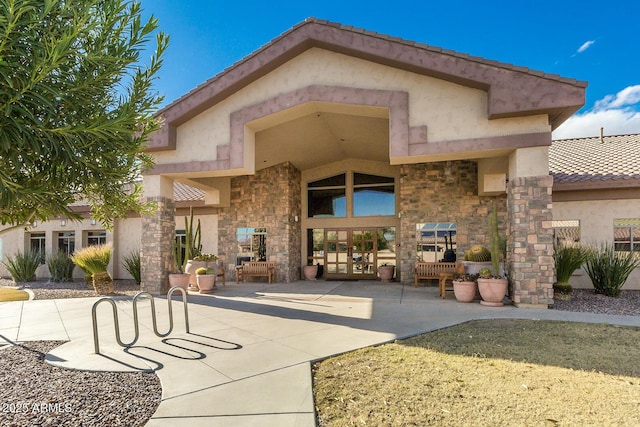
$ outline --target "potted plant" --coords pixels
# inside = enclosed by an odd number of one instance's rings
[[[195,272],[196,277],[197,285],[201,294],[209,294],[214,292],[215,286],[216,276],[214,268],[199,267]]]
[[[586,262],[588,251],[586,248],[578,244],[572,244],[556,243],[554,246],[554,261],[556,273],[556,282],[553,286],[555,299],[567,301],[571,299],[573,289],[569,281],[574,272]]]
[[[201,254],[202,249],[201,238],[201,224],[199,218],[195,229],[193,224],[194,216],[193,211],[193,207],[191,207],[189,217],[184,216],[185,226],[184,259],[183,269],[184,273],[189,273],[191,276],[189,283],[190,288],[198,290],[195,275],[195,270],[203,265],[201,264],[197,264],[196,257]]]
[[[194,257],[190,265],[192,267],[189,272],[192,277],[190,278],[189,283],[193,291],[199,289],[199,286],[197,284],[197,273],[198,269],[202,268],[209,269],[209,263],[217,261],[218,259],[217,255],[210,253],[202,253]],[[215,275],[215,269],[214,272]]]
[[[309,260],[308,265],[304,266],[303,269],[303,273],[306,280],[316,280],[317,275],[318,271],[318,265],[314,265],[312,260]]]
[[[469,274],[473,274],[477,275],[482,268],[489,268],[491,265],[491,252],[485,246],[481,245],[473,245],[469,250],[465,251],[464,256],[464,261],[462,261],[465,267],[465,271]]]
[[[385,264],[382,265],[378,267],[378,274],[383,282],[391,282],[393,279],[394,274],[395,270],[395,265],[389,265],[385,263]]]
[[[476,283],[477,275],[465,273],[465,274],[454,274],[453,285],[454,294],[457,301],[465,303],[471,302],[475,299],[477,288]]]
[[[179,237],[177,236],[172,244],[172,250],[174,257],[174,271],[169,273],[169,283],[171,287],[175,286],[179,286],[186,290],[187,290],[189,286],[189,282],[191,275],[183,272],[183,262],[181,242]]]
[[[508,283],[507,279],[500,274],[500,262],[504,252],[503,240],[500,239],[498,227],[497,212],[497,204],[494,198],[492,211],[489,216],[490,251],[493,273],[487,268],[480,269],[478,281],[478,289],[482,298],[481,304],[487,306],[503,306],[503,300],[507,292]]]

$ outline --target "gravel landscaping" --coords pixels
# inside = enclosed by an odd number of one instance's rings
[[[159,378],[155,373],[123,373],[68,370],[44,363],[44,355],[52,349],[64,343],[63,341],[41,341],[37,342],[22,342],[17,345],[0,348],[0,402],[0,426],[143,426],[155,412],[161,400],[162,390]],[[88,297],[99,296],[82,281],[68,283],[50,283],[46,281],[20,283],[21,288],[31,290],[37,300]],[[114,285],[115,292],[112,296],[133,296],[141,290],[134,280],[115,280]],[[12,287],[16,286],[12,280],[0,279],[0,286]]]
[[[0,426],[143,426],[155,412],[161,400],[162,389],[158,376],[153,373],[129,373],[93,372],[65,369],[46,364],[43,359],[46,353],[65,342],[62,341],[22,342],[0,350],[0,406]]]

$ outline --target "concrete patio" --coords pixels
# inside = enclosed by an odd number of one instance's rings
[[[133,346],[125,350],[116,344],[111,305],[104,303],[97,308],[100,354],[95,354],[90,311],[97,298],[46,300],[0,303],[0,346],[8,341],[61,340],[70,341],[48,353],[47,361],[55,365],[76,369],[122,371],[155,370],[162,382],[163,390],[162,402],[147,426],[315,426],[310,363],[319,359],[367,346],[383,343],[475,319],[494,318],[515,318],[578,321],[640,326],[640,317],[614,316],[546,310],[484,307],[476,303],[458,304],[452,296],[442,301],[436,287],[416,288],[370,281],[343,282],[335,281],[299,281],[290,284],[253,282],[221,287],[212,295],[190,294],[188,298],[190,333],[186,333],[182,300],[176,294],[173,300],[174,330],[167,338],[159,338],[153,333],[150,304],[147,300],[139,303],[140,340]],[[117,298],[122,341],[129,342],[134,336],[132,304],[130,298]],[[159,332],[167,331],[169,325],[166,300],[156,298]]]

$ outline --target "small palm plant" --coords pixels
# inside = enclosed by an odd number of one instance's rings
[[[92,276],[94,288],[98,294],[109,294],[114,292],[113,282],[107,270],[108,265],[111,257],[111,244],[104,244],[102,245],[95,245],[87,247],[75,252],[72,257],[73,262]]]

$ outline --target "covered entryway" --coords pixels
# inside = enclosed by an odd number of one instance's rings
[[[382,265],[396,265],[395,238],[395,227],[359,227],[355,228],[333,228],[308,230],[310,246],[308,260],[315,264],[323,265],[324,278],[331,280],[374,280],[377,276],[378,267]]]

